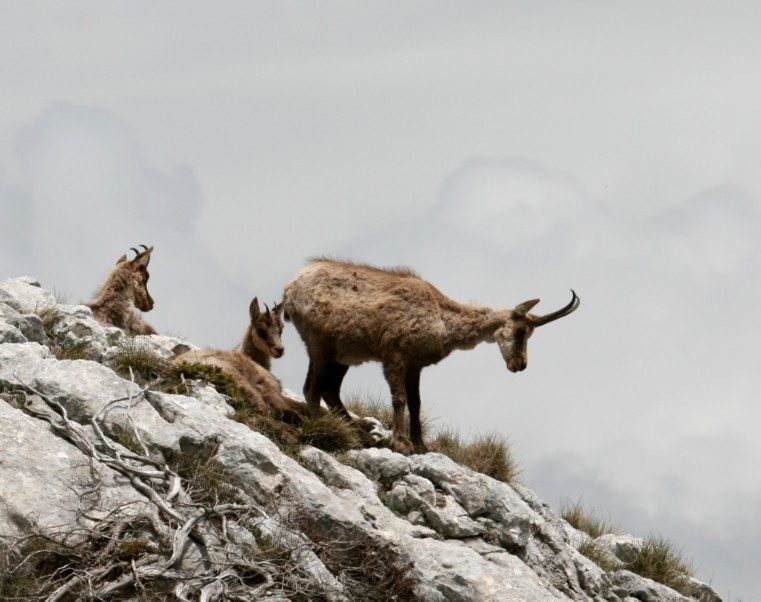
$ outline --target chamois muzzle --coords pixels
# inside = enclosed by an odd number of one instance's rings
[[[514,373],[522,371],[526,369],[527,365],[527,360],[520,358],[509,358],[506,362],[507,367],[509,371]]]

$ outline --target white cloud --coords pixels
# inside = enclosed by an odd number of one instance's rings
[[[629,3],[579,4],[394,3],[348,11],[343,3],[251,5],[234,2],[189,8],[183,4],[15,3],[0,23],[0,83],[5,83],[0,128],[0,201],[3,211],[0,266],[9,275],[30,274],[74,299],[86,299],[120,254],[138,243],[155,244],[151,285],[157,308],[146,317],[161,330],[172,329],[200,343],[233,346],[244,328],[249,297],[274,298],[308,255],[328,253],[381,264],[409,264],[455,299],[505,307],[540,296],[539,312],[562,306],[574,287],[583,301],[575,315],[539,330],[529,344],[529,369],[520,375],[508,374],[496,349],[486,346],[450,357],[423,374],[423,398],[430,413],[469,432],[497,429],[510,436],[531,480],[546,457],[571,458],[536,488],[581,491],[628,529],[669,532],[671,505],[683,506],[692,521],[673,537],[680,546],[694,546],[720,587],[749,600],[759,589],[757,571],[710,538],[724,530],[741,549],[760,526],[743,518],[758,492],[757,459],[759,316],[760,120],[758,7],[732,1],[720,4],[687,2],[642,6]],[[274,368],[288,386],[299,390],[306,367],[303,346],[290,326],[286,331],[287,354]],[[388,395],[377,365],[350,371],[346,385]],[[737,502],[714,509],[722,495]]]
[[[142,243],[156,245],[152,259],[150,288],[157,303],[154,311],[145,318],[161,329],[193,337],[200,342],[231,345],[231,337],[237,338],[243,330],[219,328],[213,321],[199,321],[199,315],[210,308],[235,315],[238,304],[245,309],[237,312],[240,324],[245,325],[248,294],[246,286],[226,279],[197,235],[197,221],[202,196],[192,168],[179,165],[166,174],[149,164],[126,123],[102,110],[68,104],[56,104],[17,135],[18,158],[27,189],[6,195],[9,222],[27,226],[14,230],[3,253],[18,272],[34,274],[46,287],[66,292],[71,302],[88,300],[121,254]]]

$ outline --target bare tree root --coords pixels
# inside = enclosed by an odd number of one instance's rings
[[[75,600],[174,600],[208,602],[246,600],[346,600],[336,579],[316,580],[308,562],[319,561],[310,548],[311,542],[301,535],[290,533],[241,490],[226,483],[226,502],[199,503],[193,499],[179,474],[164,461],[151,457],[128,413],[144,392],[133,385],[129,388],[138,392],[109,402],[90,420],[96,441],[83,426],[69,418],[65,406],[23,383],[2,381],[0,387],[20,393],[22,409],[31,416],[48,422],[55,433],[75,445],[89,459],[91,480],[78,495],[96,500],[80,505],[78,520],[67,530],[27,529],[29,535],[19,538],[0,538],[0,600],[67,602]],[[128,502],[114,508],[103,508],[99,493],[103,485],[99,465],[107,466],[127,478],[146,501]],[[119,403],[126,409],[131,438],[142,453],[124,448],[106,435],[100,421],[104,412]],[[230,502],[230,489],[236,499]]]

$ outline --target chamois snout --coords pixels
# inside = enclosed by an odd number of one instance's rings
[[[140,296],[136,300],[135,305],[140,311],[147,312],[152,310],[154,306],[154,301],[146,289],[145,293],[145,297]]]
[[[271,349],[272,357],[277,358],[279,358],[283,356],[284,352],[284,346],[281,344],[277,344],[279,345],[274,345]]]
[[[513,358],[515,357],[506,359],[506,364],[509,371],[513,372],[513,373],[522,371],[526,369],[527,365],[527,360],[524,358]]]

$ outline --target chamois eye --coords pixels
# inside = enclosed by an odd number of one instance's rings
[[[257,335],[261,337],[262,338],[267,338],[268,333],[266,329],[262,328],[257,328],[256,331]]]

